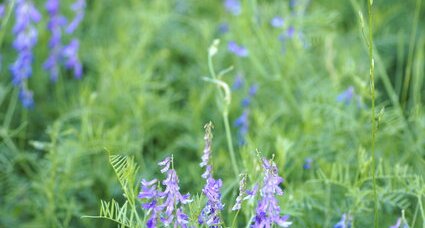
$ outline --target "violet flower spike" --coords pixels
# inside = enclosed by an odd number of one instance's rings
[[[336,224],[335,224],[333,228],[351,228],[351,221],[352,219],[350,215],[344,214],[343,214],[340,221]]]
[[[66,31],[69,34],[73,33],[77,28],[79,24],[80,24],[84,17],[86,5],[86,1],[84,0],[77,0],[72,4],[71,8],[76,14],[76,15],[69,25],[67,26]]]
[[[228,50],[237,56],[242,57],[247,57],[249,54],[248,49],[241,45],[239,45],[235,42],[234,41],[230,41],[229,43],[228,41]]]
[[[222,181],[221,179],[215,180],[212,175],[212,167],[210,164],[210,158],[212,151],[211,147],[213,135],[212,134],[212,130],[213,126],[211,122],[210,122],[204,126],[205,130],[205,134],[204,139],[205,143],[204,152],[202,158],[201,167],[206,166],[206,170],[202,176],[202,178],[206,179],[206,184],[202,190],[203,194],[207,197],[208,201],[204,208],[202,209],[201,213],[198,218],[198,224],[205,224],[211,227],[219,227],[219,224],[221,224],[220,213],[224,206],[221,202],[221,193]]]
[[[74,77],[78,79],[80,79],[82,75],[82,65],[79,59],[78,54],[79,46],[79,42],[77,39],[73,39],[68,45],[64,47],[62,53],[63,57],[65,60],[65,67],[68,69],[72,69],[74,72]]]
[[[262,197],[259,202],[256,210],[256,214],[253,220],[251,227],[270,227],[275,224],[281,227],[288,227],[293,223],[289,221],[288,222],[289,216],[280,216],[280,207],[276,198],[276,195],[283,195],[283,192],[279,186],[279,184],[283,182],[283,178],[278,175],[278,170],[276,165],[273,161],[269,161],[263,157],[264,178],[263,185],[260,192]]]
[[[149,216],[146,224],[148,228],[152,228],[157,226],[157,222],[159,218],[159,215],[162,209],[158,204],[158,201],[161,197],[156,185],[158,180],[154,179],[150,181],[147,181],[143,179],[141,183],[142,184],[140,192],[138,196],[140,199],[144,199],[151,200],[146,203],[142,204],[142,208],[145,210],[148,210]]]
[[[60,6],[60,0],[48,0],[45,5],[45,7],[49,15],[50,19],[47,26],[48,29],[51,33],[51,37],[49,41],[49,47],[51,51],[49,56],[43,65],[44,69],[50,73],[50,77],[53,82],[57,81],[59,74],[59,68],[60,70],[59,64],[61,60],[62,56],[62,43],[61,39],[62,35],[62,27],[66,25],[66,18],[59,14]]]
[[[277,16],[273,18],[270,22],[271,26],[275,28],[279,28],[283,27],[284,23],[284,19],[281,17]]]
[[[190,194],[183,195],[179,192],[180,188],[178,185],[179,181],[177,174],[173,168],[170,169],[171,163],[173,162],[173,158],[168,157],[158,164],[163,167],[161,172],[167,172],[167,177],[162,183],[165,187],[165,191],[159,195],[166,200],[160,206],[161,210],[165,209],[161,217],[161,222],[166,226],[170,225],[175,219],[175,225],[178,225],[182,227],[187,227],[188,219],[187,215],[183,213],[182,208],[174,208],[178,205],[186,204],[191,203]]]
[[[32,74],[32,67],[33,55],[32,50],[36,45],[38,37],[38,32],[33,24],[40,22],[41,15],[30,0],[17,0],[15,3],[15,23],[12,31],[15,37],[13,43],[13,47],[18,53],[17,59],[11,64],[10,69],[12,76],[12,83],[18,87],[19,87],[20,91],[19,97],[24,107],[29,108],[33,106],[33,96],[31,91],[26,87],[25,82]]]
[[[343,104],[348,105],[350,104],[352,99],[355,97],[355,93],[354,88],[355,87],[351,86],[337,96],[336,100],[341,103],[345,103]]]
[[[311,169],[313,160],[312,158],[306,158],[304,162],[303,168],[306,170],[307,170]]]
[[[399,217],[401,218],[398,218],[396,224],[393,225],[388,228],[409,228],[409,225],[405,222],[403,218]]]
[[[242,10],[241,4],[239,0],[225,0],[224,3],[225,9],[230,13],[236,16],[240,15],[240,14]]]

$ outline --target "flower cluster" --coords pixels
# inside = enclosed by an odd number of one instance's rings
[[[264,170],[264,176],[263,185],[260,192],[261,194],[261,198],[259,202],[256,210],[256,214],[252,222],[252,227],[270,227],[275,224],[281,227],[288,227],[293,223],[288,221],[289,217],[288,215],[282,216],[280,214],[280,207],[276,198],[276,195],[283,195],[283,192],[279,186],[279,184],[283,182],[283,178],[278,175],[278,170],[276,164],[272,161],[263,158],[262,163]]]
[[[166,174],[166,179],[162,183],[165,188],[166,189],[162,192],[156,188],[157,179],[150,181],[142,180],[141,192],[139,194],[139,198],[150,200],[142,205],[143,209],[147,210],[149,214],[149,218],[146,223],[147,227],[156,227],[159,220],[163,225],[168,226],[174,223],[176,226],[187,227],[188,222],[188,216],[183,212],[182,208],[176,206],[191,203],[190,194],[183,195],[180,193],[179,180],[175,170],[171,168],[173,161],[173,157],[168,157],[157,164],[162,167],[161,172]]]
[[[30,0],[17,0],[15,7],[15,24],[13,28],[13,33],[15,37],[13,44],[14,49],[17,51],[18,55],[14,63],[9,67],[12,74],[12,81],[14,85],[18,87],[21,101],[24,107],[29,108],[33,106],[33,97],[32,92],[28,90],[26,80],[32,75],[33,49],[37,42],[38,34],[35,24],[41,20],[41,15]]]
[[[349,106],[354,99],[357,104],[357,107],[362,107],[361,97],[355,93],[354,87],[352,86],[350,86],[344,91],[339,94],[336,99],[338,101],[336,102],[342,103]]]
[[[234,124],[238,129],[238,137],[239,145],[244,145],[245,143],[245,138],[248,132],[249,128],[249,111],[250,111],[249,107],[252,99],[255,95],[257,93],[258,87],[257,85],[252,85],[249,89],[248,96],[244,98],[241,102],[241,104],[244,110],[241,116],[240,116],[235,120]]]
[[[344,214],[343,214],[340,221],[336,224],[335,223],[334,228],[350,228],[351,226],[352,221],[352,217],[350,215]]]
[[[221,201],[221,194],[222,180],[220,179],[217,180],[213,178],[212,171],[212,166],[209,161],[211,156],[212,148],[211,150],[212,138],[212,124],[211,122],[205,125],[205,137],[204,135],[205,145],[202,160],[200,164],[201,167],[206,167],[206,170],[202,176],[206,180],[206,184],[202,191],[208,200],[206,205],[202,210],[199,216],[198,221],[200,225],[205,224],[211,227],[219,227],[221,221],[220,217],[220,213],[224,206]]]
[[[48,25],[48,29],[51,33],[51,37],[49,43],[49,47],[51,50],[49,57],[44,64],[44,68],[50,73],[51,81],[57,81],[59,73],[59,65],[61,62],[65,62],[65,68],[73,70],[75,78],[81,78],[82,74],[82,65],[78,56],[79,42],[76,38],[72,39],[68,45],[62,45],[62,32],[64,29],[67,34],[72,34],[81,22],[84,17],[84,10],[86,5],[85,0],[78,0],[70,7],[76,14],[75,18],[68,24],[66,18],[60,14],[60,0],[48,0],[45,6],[50,18]]]
[[[255,185],[254,186],[252,190],[246,189],[246,183],[247,175],[245,174],[241,174],[242,177],[240,181],[239,188],[239,193],[236,199],[235,205],[232,208],[233,211],[242,209],[241,208],[242,204],[243,201],[248,200],[254,198],[258,190],[258,186],[257,184]]]

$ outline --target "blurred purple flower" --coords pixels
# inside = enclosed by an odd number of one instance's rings
[[[232,86],[232,90],[236,90],[241,89],[244,84],[244,79],[243,75],[239,73],[240,74],[237,74],[234,81]]]
[[[34,106],[33,93],[33,92],[27,89],[23,86],[21,86],[21,88],[19,90],[19,99],[20,99],[23,106],[24,107],[28,109],[33,107]]]
[[[240,14],[242,10],[240,1],[238,0],[225,0],[224,3],[225,9],[230,13],[236,16]]]
[[[290,218],[287,215],[283,216],[280,215],[280,207],[276,198],[276,195],[283,195],[283,192],[279,186],[279,184],[283,182],[283,178],[278,175],[278,170],[276,164],[272,161],[263,158],[262,162],[264,170],[264,176],[263,185],[260,192],[262,197],[259,202],[256,210],[256,214],[253,220],[252,227],[270,227],[275,224],[281,227],[288,227],[293,223],[287,220]]]
[[[236,42],[232,41],[231,41],[229,42],[228,43],[228,50],[236,55],[240,57],[247,57],[249,53],[247,49],[243,46],[241,45],[239,46]]]
[[[311,169],[312,165],[313,159],[309,158],[306,158],[304,162],[303,168],[306,170],[307,170]]]
[[[276,27],[274,28],[279,28],[283,27],[284,23],[284,19],[281,17],[277,16],[273,18],[270,22],[271,26]]]
[[[355,87],[351,86],[337,96],[337,101],[344,104],[348,105],[352,102],[351,101],[355,95],[354,88]]]
[[[2,19],[4,17],[5,13],[5,7],[4,3],[1,3],[0,6],[0,19]]]
[[[65,67],[68,69],[72,69],[74,72],[74,77],[78,79],[81,78],[82,74],[82,65],[79,59],[78,54],[79,46],[79,42],[77,39],[73,39],[68,45],[63,48],[62,53],[63,57],[65,60]]]
[[[83,19],[84,17],[86,5],[86,1],[84,0],[77,0],[72,4],[71,8],[75,13],[76,15],[66,29],[66,32],[69,33],[69,34],[74,32]]]
[[[286,34],[288,38],[292,38],[294,36],[295,32],[295,28],[292,26],[291,26],[287,29]]]
[[[47,26],[48,29],[51,33],[51,37],[49,41],[49,47],[51,51],[49,56],[44,63],[44,69],[50,73],[50,77],[52,81],[57,81],[59,74],[59,63],[61,58],[62,44],[61,40],[62,34],[62,27],[66,25],[66,18],[60,15],[59,11],[60,7],[60,0],[47,0],[45,7],[49,15],[50,19]]]
[[[32,50],[37,42],[38,33],[33,23],[37,23],[41,20],[41,15],[33,5],[32,1],[26,0],[17,0],[15,7],[15,24],[13,28],[13,32],[15,39],[13,42],[13,47],[18,53],[17,59],[10,65],[10,70],[12,74],[12,82],[20,88],[20,99],[24,107],[31,107],[33,104],[33,96],[31,91],[24,87],[24,83],[32,74],[32,67],[33,55]]]
[[[350,228],[351,226],[351,221],[352,219],[350,215],[343,214],[340,221],[336,224],[335,223],[334,228]]]
[[[396,224],[393,225],[388,228],[409,228],[409,225],[405,222],[404,222],[402,218],[398,218]]]
[[[224,22],[225,23],[220,23],[218,27],[218,31],[220,34],[224,34],[228,32],[229,30],[229,24]]]

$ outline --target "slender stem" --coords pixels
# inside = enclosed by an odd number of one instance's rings
[[[235,157],[235,151],[234,153],[232,138],[229,124],[228,113],[229,112],[225,111],[223,113],[223,118],[225,127],[226,137],[230,154],[232,165],[236,178],[237,176],[238,178],[239,172]]]
[[[231,228],[232,226],[232,228],[235,227],[236,220],[240,211],[240,209],[238,210],[237,211],[234,217],[232,224]]]
[[[376,164],[375,145],[377,126],[376,127],[375,104],[375,93],[374,74],[374,70],[373,47],[373,37],[372,18],[372,14],[371,9],[373,0],[368,0],[368,4],[369,28],[369,53],[370,75],[370,90],[372,102],[372,106],[371,110],[372,114],[372,143],[371,147],[372,159],[372,174],[373,184],[374,206],[374,227],[377,228],[378,226],[378,202],[376,184]]]

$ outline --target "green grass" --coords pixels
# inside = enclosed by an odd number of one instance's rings
[[[63,70],[57,84],[51,83],[41,66],[50,51],[45,47],[50,35],[46,28],[47,14],[39,25],[39,44],[35,47],[34,72],[27,85],[34,90],[36,104],[33,110],[26,110],[21,106],[8,67],[17,55],[11,46],[13,17],[3,21],[0,36],[2,61],[0,75],[0,227],[114,227],[118,225],[105,219],[92,219],[84,216],[97,216],[102,202],[114,200],[122,206],[127,199],[122,193],[137,193],[141,178],[151,179],[162,176],[156,163],[172,153],[175,157],[174,166],[180,178],[181,192],[189,192],[197,200],[186,209],[194,219],[205,199],[200,195],[204,182],[199,164],[203,148],[203,125],[210,121],[214,124],[213,156],[214,176],[223,180],[224,222],[230,227],[236,213],[230,210],[238,193],[239,173],[247,173],[250,185],[261,180],[257,152],[274,159],[283,178],[284,195],[279,197],[282,213],[290,215],[295,227],[333,227],[345,212],[353,216],[353,227],[390,227],[404,213],[410,227],[425,227],[424,193],[425,153],[424,65],[425,45],[425,4],[421,1],[374,1],[370,13],[374,19],[369,22],[368,1],[297,1],[296,13],[292,14],[286,2],[244,0],[242,15],[234,16],[226,12],[221,1],[121,1],[88,1],[86,16],[77,34],[81,42],[80,56],[84,65],[83,80],[74,80],[71,73]],[[240,104],[252,83],[260,86],[250,105],[249,132],[244,146],[238,145],[237,130],[233,123],[244,112]],[[139,168],[132,178],[133,189],[124,187],[116,177],[114,167],[110,165],[108,154],[133,161]],[[237,74],[244,74],[245,84],[241,90],[231,90],[229,103],[214,79],[231,87]],[[361,108],[354,101],[347,105],[336,101],[338,95],[352,85],[361,101]],[[235,40],[249,49],[249,58],[240,58],[227,51],[227,41]],[[255,209],[255,202],[250,202],[238,214],[237,228],[247,224]],[[290,25],[303,32],[303,38],[296,36],[281,43],[277,36]],[[271,28],[268,21],[278,14],[286,19],[284,29]],[[133,195],[128,206],[134,207],[141,222],[145,219],[139,200]],[[214,39],[220,39],[216,55],[209,60],[208,51]],[[229,23],[229,32],[224,34],[217,32],[221,22]],[[306,171],[303,166],[305,158],[313,158],[312,168]],[[369,73],[372,55],[374,60],[374,78]],[[231,71],[219,76],[219,72],[230,67]],[[36,5],[42,9],[43,3],[37,1]],[[359,12],[365,17],[362,23]]]

